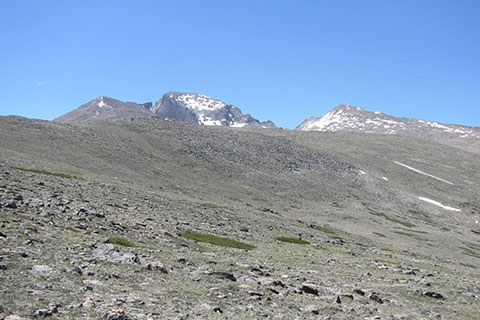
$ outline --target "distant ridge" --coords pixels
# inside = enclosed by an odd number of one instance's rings
[[[150,102],[139,104],[131,102],[124,102],[111,98],[101,96],[53,120],[57,122],[75,123],[82,122],[98,122],[126,118],[158,117],[202,125],[217,126],[242,127],[269,128],[276,128],[275,124],[271,121],[261,122],[253,117],[249,114],[243,114],[240,109],[232,105],[225,104],[224,102],[202,94],[194,93],[168,92],[154,105]]]
[[[153,117],[157,116],[150,112],[142,105],[131,102],[124,102],[112,98],[101,96],[53,120],[55,122],[71,123],[90,122],[98,122],[107,121],[131,117]]]
[[[321,117],[315,118],[313,117],[301,123],[295,130],[334,132],[340,131],[347,132],[358,132],[384,134],[392,134],[420,138],[433,141],[476,153],[480,153],[480,128],[426,121],[392,116],[379,112],[375,112],[363,109],[359,107],[347,105],[339,105]]]

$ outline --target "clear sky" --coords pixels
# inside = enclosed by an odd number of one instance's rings
[[[69,0],[49,1],[1,0],[0,5],[0,114],[22,116],[51,120],[99,96],[109,96],[120,100],[139,102],[157,101],[166,91],[178,91],[203,93],[238,107],[262,121],[271,120],[281,127],[294,128],[306,118],[322,115],[339,104],[349,104],[394,115],[441,122],[480,126],[480,1],[476,0],[290,0],[189,0],[135,0],[130,1],[112,0]]]

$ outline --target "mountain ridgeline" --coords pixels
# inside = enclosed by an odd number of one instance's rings
[[[307,131],[340,132],[390,134],[418,138],[443,144],[459,148],[471,152],[480,153],[480,128],[449,124],[391,116],[380,112],[374,112],[357,107],[348,105],[340,105],[321,117],[307,119],[296,128],[296,130]]]
[[[142,104],[130,102],[124,102],[103,96],[95,99],[64,115],[53,120],[56,122],[73,123],[80,122],[99,122],[117,119],[130,118],[158,117],[196,124],[206,125],[236,127],[276,128],[275,124],[270,121],[262,122],[252,117],[249,113],[244,115],[240,109],[232,105],[228,105],[221,101],[202,94],[173,92],[168,92],[159,100],[154,105],[150,102]]]
[[[239,108],[216,99],[199,93],[172,92],[165,93],[155,104],[149,102],[141,104],[132,102],[124,102],[108,97],[99,97],[53,120],[55,122],[71,123],[88,122],[100,122],[130,118],[145,118],[156,117],[194,124],[213,126],[261,128],[278,128],[271,120],[262,122],[247,114],[243,114]],[[348,105],[340,105],[319,118],[312,117],[302,122],[295,130],[301,131],[348,132],[382,134],[387,134],[418,138],[458,148],[469,152],[480,153],[480,128],[451,124],[443,124],[436,122],[397,117]]]

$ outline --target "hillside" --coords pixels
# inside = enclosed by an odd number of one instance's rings
[[[479,302],[480,228],[477,222],[480,217],[480,158],[478,154],[416,138],[390,135],[294,131],[274,129],[235,128],[196,125],[152,117],[82,123],[62,123],[0,116],[0,198],[1,226],[0,280],[4,285],[0,293],[0,317],[15,315],[27,318],[49,314],[62,319],[95,318],[116,319],[193,319],[306,318],[360,319],[377,317],[388,319],[448,318],[473,319]],[[239,246],[224,239],[215,239],[204,235],[231,239],[247,244],[240,249],[202,242]]]

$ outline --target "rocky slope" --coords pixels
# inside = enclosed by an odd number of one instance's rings
[[[0,117],[0,284],[0,318],[115,319],[326,319],[400,319],[443,318],[474,319],[480,302],[480,254],[479,201],[480,162],[478,155],[420,139],[389,135],[312,132],[202,126],[163,120],[157,117],[74,124],[32,120],[13,117]],[[191,234],[209,235],[235,240],[255,247],[249,250],[223,246],[226,239],[212,244],[192,239]]]
[[[151,103],[147,103],[142,105],[131,102],[123,102],[112,98],[101,96],[53,120],[56,122],[71,123],[90,122],[102,122],[116,119],[140,117],[155,117],[152,113],[148,112],[145,108],[151,106]]]
[[[365,110],[357,107],[346,105],[340,105],[335,108],[323,116],[318,118],[311,118],[305,121],[296,128],[296,130],[311,131],[319,131],[334,132],[338,131],[376,133],[383,134],[392,134],[420,138],[460,148],[464,150],[480,153],[480,128],[448,124],[412,119],[396,117],[381,113]]]

